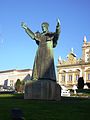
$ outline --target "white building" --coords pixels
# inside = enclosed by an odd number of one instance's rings
[[[26,69],[20,70],[12,69],[14,70],[10,70],[0,71],[0,86],[4,86],[5,87],[9,86],[13,88],[14,88],[15,82],[16,84],[17,79],[20,79],[20,81],[24,80],[25,81],[30,80],[32,75],[32,70],[30,69]]]

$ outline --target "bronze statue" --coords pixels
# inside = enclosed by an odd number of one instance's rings
[[[43,79],[48,80],[46,79],[56,81],[56,77],[54,63],[53,48],[56,47],[58,38],[59,38],[60,30],[60,23],[59,19],[57,20],[56,31],[54,32],[49,32],[48,28],[49,26],[50,25],[46,22],[43,22],[41,26],[42,28],[43,33],[42,31],[42,33],[38,32],[35,33],[30,30],[24,22],[22,22],[21,26],[25,29],[26,33],[34,40],[35,40],[37,45],[38,45],[38,49],[36,53],[35,61],[34,62],[33,69],[32,80],[45,80]]]

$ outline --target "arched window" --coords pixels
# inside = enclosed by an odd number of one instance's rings
[[[90,73],[88,73],[88,80],[90,80]]]

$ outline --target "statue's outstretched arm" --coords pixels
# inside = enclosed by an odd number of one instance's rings
[[[55,32],[53,42],[53,47],[56,47],[58,39],[59,39],[60,31],[60,22],[58,18],[57,20],[56,31]]]
[[[61,20],[57,19],[56,31],[57,36],[59,37],[60,31],[61,33],[60,26],[60,21]]]
[[[24,28],[27,34],[33,39],[35,39],[35,35],[27,26],[23,21],[21,24],[22,28]]]

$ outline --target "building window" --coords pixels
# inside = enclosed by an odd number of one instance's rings
[[[78,81],[79,77],[78,73],[77,75],[76,73],[76,81]]]
[[[88,75],[88,80],[90,80],[90,72]]]
[[[72,75],[69,75],[69,81],[72,81]]]
[[[13,84],[13,80],[10,80],[10,85],[12,88]]]
[[[65,81],[65,75],[62,75],[62,81],[66,82]]]

